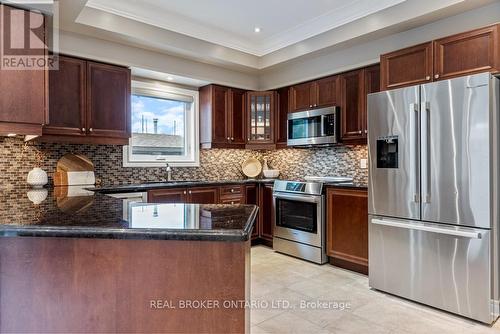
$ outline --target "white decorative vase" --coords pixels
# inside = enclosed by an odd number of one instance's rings
[[[31,170],[28,174],[27,181],[28,184],[34,188],[40,188],[47,184],[48,182],[48,177],[46,172],[40,168],[36,167]]]
[[[27,194],[28,199],[36,205],[40,204],[47,198],[48,194],[48,190],[46,189],[35,189],[28,191]]]

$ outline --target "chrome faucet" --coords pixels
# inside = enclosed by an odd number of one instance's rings
[[[166,163],[167,177],[167,181],[172,181],[172,169],[169,164],[170,163]]]

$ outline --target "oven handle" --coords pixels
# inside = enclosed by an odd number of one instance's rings
[[[274,194],[273,196],[274,200],[281,199],[298,201],[310,203],[321,203],[322,201],[322,196],[318,196],[298,195],[292,195],[278,194]]]

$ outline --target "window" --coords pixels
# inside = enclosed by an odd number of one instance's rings
[[[132,80],[131,113],[132,135],[128,146],[124,146],[124,167],[160,167],[168,163],[173,166],[199,166],[198,110],[198,92],[162,84]]]

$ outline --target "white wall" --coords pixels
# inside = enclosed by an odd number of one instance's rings
[[[202,80],[245,89],[258,90],[258,78],[257,74],[239,72],[214,65],[199,62],[140,48],[94,38],[70,32],[60,31],[60,52],[66,54],[94,59],[98,60],[133,67],[137,67]]]
[[[260,72],[259,79],[259,85],[262,90],[272,89],[337,73],[378,62],[381,54],[449,35],[500,22],[500,2],[476,9],[413,29],[363,43],[359,45],[339,50],[326,50],[278,65]]]

